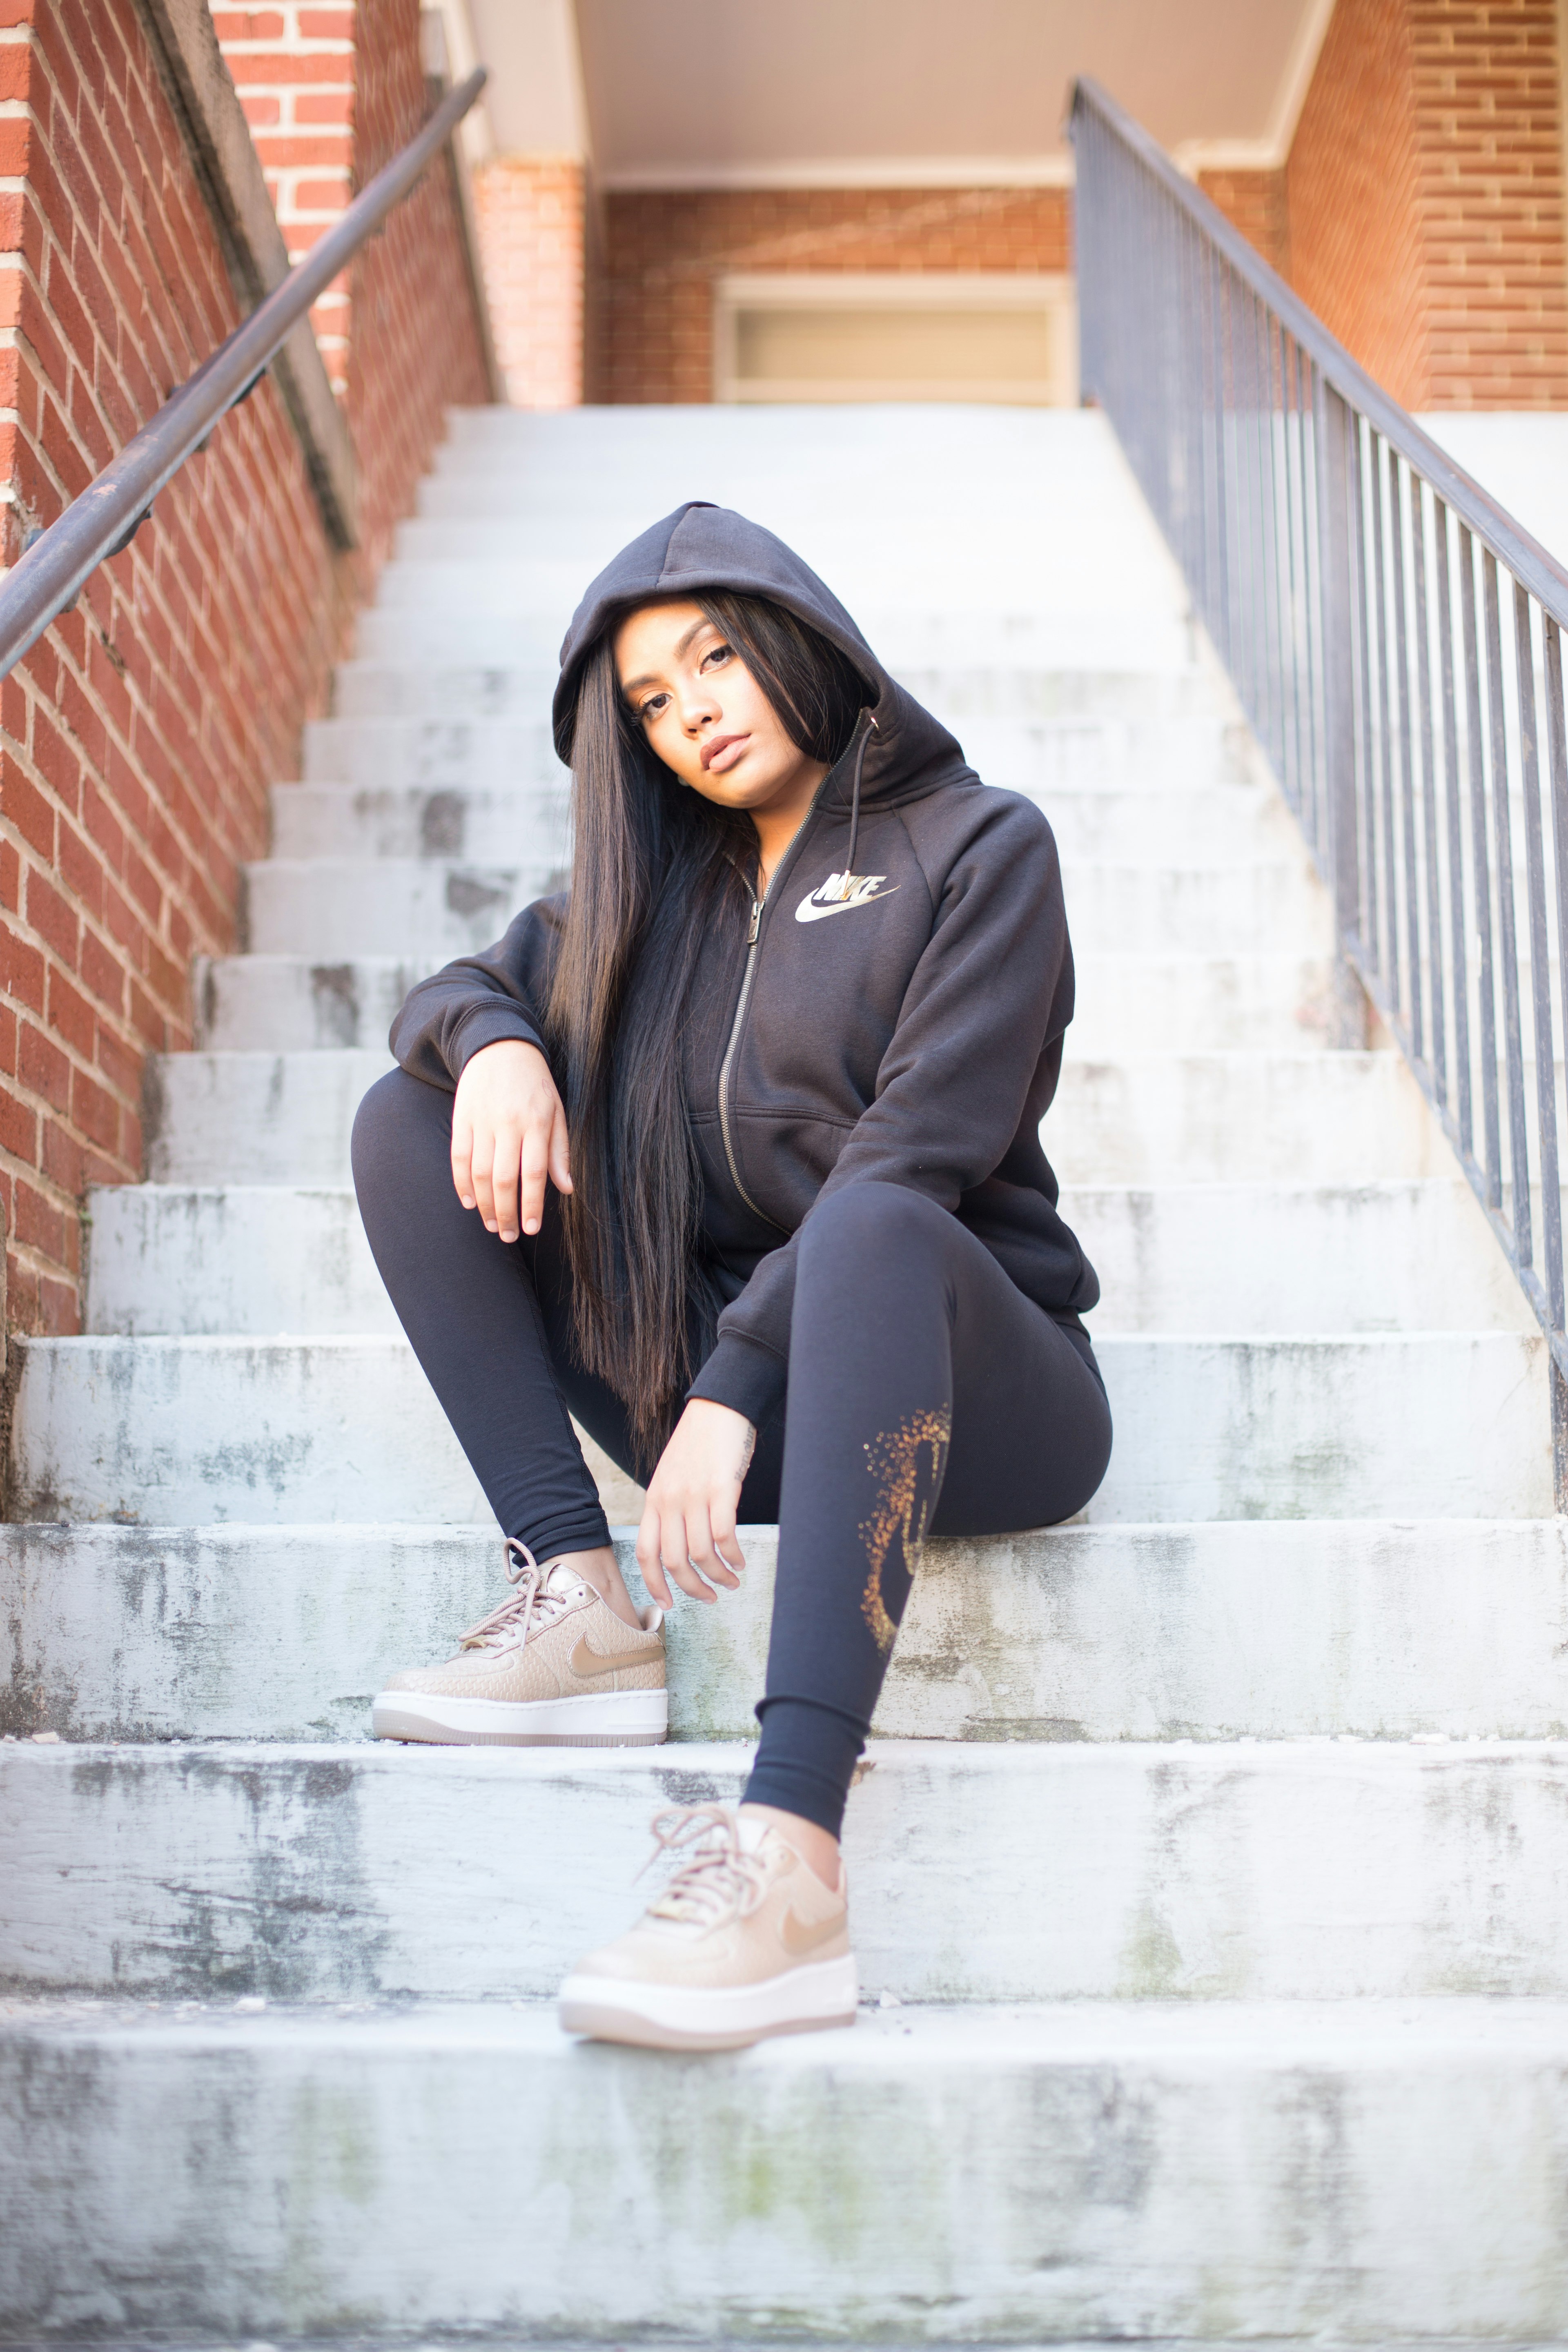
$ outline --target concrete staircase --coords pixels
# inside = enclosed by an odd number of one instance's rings
[[[326,2335],[454,2330],[973,2338],[1544,2338],[1568,2334],[1568,1552],[1552,1506],[1543,1345],[1415,1086],[1335,976],[1328,908],[1100,417],[859,408],[460,415],[295,782],[276,793],[275,857],[247,875],[247,951],[200,975],[201,1048],[156,1072],[145,1186],[93,1196],[88,1335],[22,1345],[0,1573],[12,1662],[0,1770],[0,2334]],[[991,780],[1039,796],[1062,843],[1081,1002],[1046,1142],[1105,1289],[1093,1328],[1118,1421],[1113,1468],[1081,1525],[935,1551],[915,1591],[847,1833],[867,2009],[857,2030],[700,2062],[566,2045],[546,2003],[574,1956],[627,1920],[650,1811],[739,1789],[765,1641],[773,1544],[753,1533],[745,1592],[672,1626],[673,1744],[655,1753],[385,1749],[365,1742],[367,1700],[386,1668],[433,1655],[497,1591],[496,1533],[380,1293],[347,1188],[347,1129],[408,982],[495,933],[563,865],[563,791],[543,726],[555,643],[586,577],[631,532],[691,494],[740,504],[802,548]]]

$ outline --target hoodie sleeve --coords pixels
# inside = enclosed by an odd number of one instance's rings
[[[518,1039],[545,1050],[542,1016],[565,900],[563,897],[536,902],[515,919],[500,940],[482,955],[459,959],[414,987],[395,1017],[389,1036],[390,1050],[404,1069],[428,1083],[454,1091],[466,1063],[485,1046],[505,1039]]]
[[[716,1346],[687,1393],[729,1405],[759,1426],[778,1403],[785,1385],[791,1310],[800,1235],[827,1197],[856,1182],[877,1181],[906,1185],[949,1211],[1000,1167],[1017,1134],[1048,1046],[1059,1038],[1072,1010],[1072,968],[1059,864],[1050,826],[1034,803],[1010,797],[973,835],[939,885],[931,940],[916,966],[879,1074],[875,1097],[858,1121],[800,1230],[758,1265],[745,1290],[720,1317]]]

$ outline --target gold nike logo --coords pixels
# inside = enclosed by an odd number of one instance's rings
[[[628,1654],[607,1658],[593,1649],[584,1635],[578,1641],[569,1659],[570,1670],[575,1677],[586,1681],[612,1675],[633,1664],[634,1660]]]
[[[842,1932],[845,1923],[842,1913],[812,1925],[802,1920],[793,1906],[784,1913],[779,1926],[779,1937],[785,1951],[795,1958],[804,1958]]]

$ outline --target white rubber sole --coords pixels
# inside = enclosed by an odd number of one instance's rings
[[[793,1968],[759,1983],[730,1988],[702,1989],[578,1975],[568,1977],[559,1994],[560,2022],[564,2031],[590,2038],[647,2047],[698,2051],[739,2048],[770,2036],[853,2025],[858,2000],[858,1969],[852,1954]]]
[[[665,1689],[590,1693],[530,1702],[504,1702],[398,1691],[382,1692],[372,1704],[372,1736],[393,1740],[434,1744],[612,1747],[661,1744],[668,1737],[668,1696]]]

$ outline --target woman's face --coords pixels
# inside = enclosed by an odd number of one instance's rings
[[[737,650],[695,603],[669,602],[643,607],[620,625],[612,647],[623,698],[655,754],[686,783],[717,803],[745,811],[764,811],[816,791],[827,771],[794,743]]]

